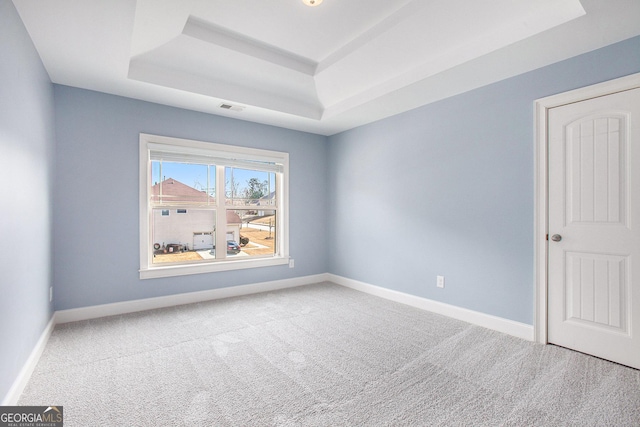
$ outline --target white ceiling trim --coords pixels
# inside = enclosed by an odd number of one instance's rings
[[[633,0],[469,0],[400,1],[372,0],[329,1],[310,9],[297,0],[272,0],[266,3],[249,0],[54,0],[13,0],[53,82],[252,121],[328,135],[413,108],[640,34],[640,2]],[[242,106],[242,113],[218,108],[222,102]]]
[[[318,64],[313,61],[271,45],[267,44],[235,32],[204,21],[190,15],[185,25],[182,34],[244,54],[262,60],[312,76],[315,74]]]
[[[155,49],[132,59],[128,76],[133,79],[261,107],[316,120],[332,117],[398,89],[585,14],[578,0],[526,2],[509,0],[492,0],[492,6],[511,19],[505,20],[480,2],[470,3],[466,0],[440,0],[432,2],[411,2],[367,30],[359,37],[338,48],[320,63],[196,17],[189,16],[180,35]],[[186,35],[205,43],[180,42]],[[291,73],[286,71],[295,71],[313,78],[312,82]],[[464,29],[469,27],[474,29],[472,38]],[[194,72],[177,65],[187,63]],[[433,24],[448,21],[446,28]],[[280,66],[288,70],[278,70],[268,64]],[[469,15],[461,15],[459,10],[465,10]],[[216,58],[210,62],[204,58]]]

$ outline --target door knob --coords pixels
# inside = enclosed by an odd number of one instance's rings
[[[557,242],[561,241],[562,240],[562,236],[558,234],[554,234],[551,238],[552,241]]]

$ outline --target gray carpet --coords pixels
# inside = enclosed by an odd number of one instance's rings
[[[61,325],[57,325],[41,359],[18,404],[25,405],[63,405],[66,426],[397,426],[404,425],[427,426],[640,426],[640,371],[557,347],[539,345],[334,285],[326,283],[273,292]]]

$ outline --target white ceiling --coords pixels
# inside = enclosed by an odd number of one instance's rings
[[[330,135],[558,61],[640,34],[640,0],[325,0],[320,6],[308,7],[298,0],[13,0],[53,82],[230,117],[326,135]],[[222,103],[242,107],[239,111],[219,108]]]

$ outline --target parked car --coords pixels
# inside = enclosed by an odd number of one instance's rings
[[[227,254],[238,254],[241,250],[241,249],[237,242],[236,242],[232,240],[228,240],[227,243]],[[211,254],[215,254],[215,245],[213,245],[213,247],[210,252]]]
[[[227,243],[227,254],[238,254],[241,250],[241,249],[238,243],[232,240],[228,240]]]

